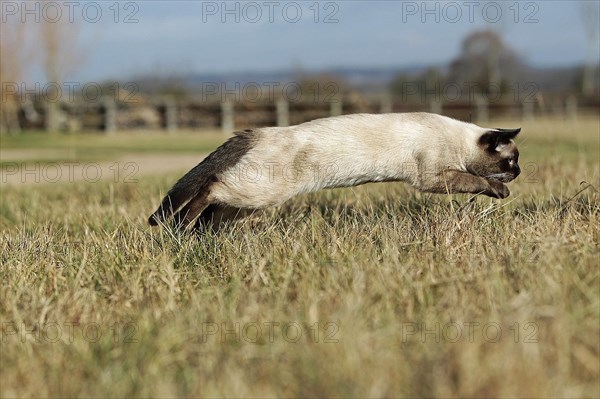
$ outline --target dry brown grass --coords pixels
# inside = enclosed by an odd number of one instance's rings
[[[178,174],[142,179],[136,184],[105,182],[2,189],[0,234],[2,290],[0,314],[2,325],[0,391],[3,397],[199,397],[265,397],[269,396],[336,397],[599,397],[600,310],[599,291],[599,120],[541,121],[524,125],[520,144],[522,165],[532,164],[516,182],[509,185],[513,194],[506,200],[420,194],[402,184],[379,184],[302,196],[277,209],[200,238],[148,228],[144,221]]]

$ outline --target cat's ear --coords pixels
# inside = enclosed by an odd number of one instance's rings
[[[478,141],[479,144],[485,148],[490,151],[494,151],[503,144],[507,144],[520,132],[521,128],[513,129],[507,129],[495,128],[497,129],[490,130],[481,135]]]

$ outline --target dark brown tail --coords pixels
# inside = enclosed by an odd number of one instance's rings
[[[212,176],[206,174],[209,165],[205,165],[207,159],[196,166],[185,175],[172,187],[164,198],[156,211],[149,217],[148,221],[151,226],[155,226],[166,221],[189,201],[196,197],[202,192],[207,191],[209,186],[212,181]]]
[[[169,191],[158,208],[148,219],[149,224],[153,226],[163,223],[177,212],[176,219],[186,223],[194,220],[209,203],[206,201],[210,186],[213,182],[217,181],[217,174],[221,173],[234,166],[254,145],[257,139],[257,133],[251,130],[246,130],[242,132],[235,132],[236,135],[224,143],[181,178]]]

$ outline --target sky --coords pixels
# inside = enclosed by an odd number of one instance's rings
[[[460,51],[462,40],[472,31],[486,29],[496,30],[508,46],[512,48],[530,65],[541,67],[568,66],[584,63],[590,55],[590,39],[586,34],[581,1],[454,1],[433,2],[413,1],[220,1],[89,1],[55,2],[51,5],[36,6],[34,2],[8,1],[2,0],[2,23],[24,21],[32,32],[36,26],[36,17],[70,25],[72,19],[77,26],[78,42],[73,51],[83,50],[85,57],[76,70],[71,71],[68,78],[92,81],[126,78],[150,74],[218,73],[252,71],[273,71],[299,68],[312,71],[334,68],[355,67],[373,68],[424,65],[447,65]],[[43,80],[43,69],[34,63],[27,71],[26,78]],[[598,30],[592,36],[596,41],[592,58],[598,61]]]

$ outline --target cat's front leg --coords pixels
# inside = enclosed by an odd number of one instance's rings
[[[437,175],[435,179],[424,187],[424,191],[440,193],[460,193],[483,194],[494,198],[498,198],[502,199],[508,197],[510,194],[508,187],[501,182],[496,180],[488,179],[465,172],[456,170],[447,170]]]

